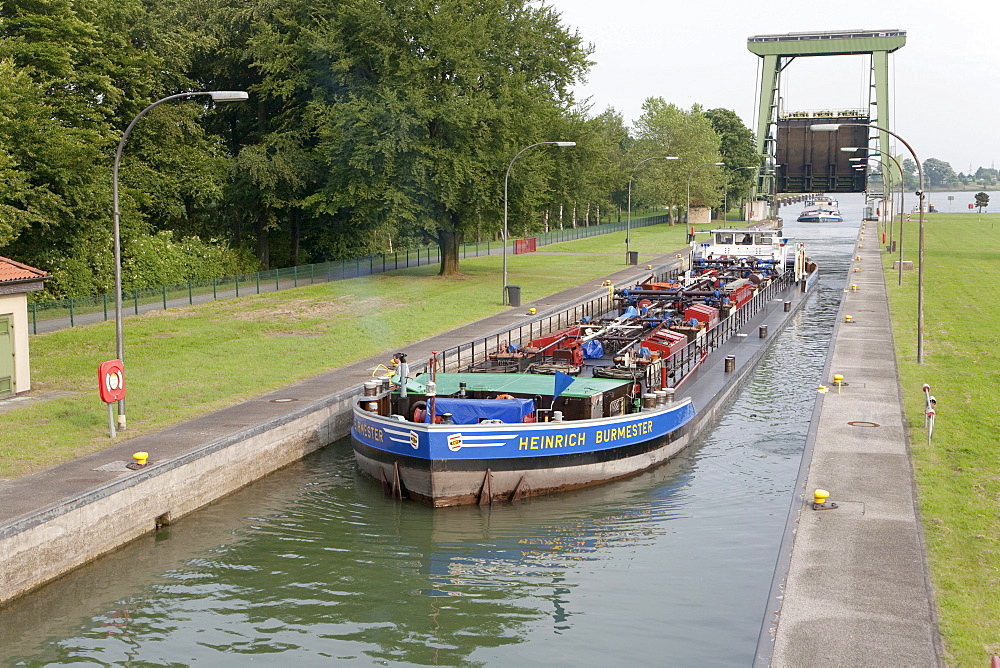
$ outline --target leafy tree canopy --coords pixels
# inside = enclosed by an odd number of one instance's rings
[[[988,207],[989,201],[989,194],[985,192],[980,192],[975,194],[975,204],[979,209],[980,214],[983,208]]]
[[[923,169],[925,181],[925,185],[929,187],[942,187],[952,185],[957,182],[957,176],[953,170],[949,163],[935,158],[929,158],[923,162]]]
[[[732,203],[749,196],[752,187],[756,179],[761,160],[756,151],[756,144],[753,132],[746,126],[733,110],[718,108],[705,112],[706,117],[710,120],[713,128],[720,138],[720,152],[727,171],[726,189],[728,202]]]
[[[570,93],[589,67],[592,48],[562,24],[554,9],[531,0],[196,0],[4,0],[0,14],[0,252],[53,272],[49,296],[94,294],[112,288],[111,167],[120,138],[137,114],[155,101],[183,91],[247,90],[251,101],[217,106],[200,97],[159,105],[136,123],[125,144],[119,177],[124,283],[132,288],[274,266],[360,256],[388,248],[436,242],[443,252],[442,274],[458,272],[458,246],[462,239],[500,236],[507,204],[510,234],[528,234],[566,215],[574,225],[628,205],[628,180],[634,177],[633,200],[682,212],[690,180],[692,202],[717,205],[729,171],[701,164],[725,161],[728,170],[752,158],[753,137],[730,110],[680,109],[660,98],[650,98],[632,134],[613,108],[596,115]],[[520,154],[528,145],[561,140],[577,142],[573,149],[542,145]],[[635,172],[644,157],[676,155],[679,161],[651,161]],[[731,194],[753,173],[731,175]],[[510,173],[506,202],[503,176]]]
[[[634,164],[649,156],[676,156],[679,160],[655,160],[643,166],[646,177],[633,191],[633,199],[637,192],[644,201],[665,203],[668,207],[686,210],[689,189],[692,205],[715,206],[722,203],[721,190],[726,177],[723,168],[711,163],[722,162],[720,136],[716,133],[710,120],[699,105],[695,105],[688,112],[660,97],[648,98],[643,106],[644,113],[636,123],[635,131]]]

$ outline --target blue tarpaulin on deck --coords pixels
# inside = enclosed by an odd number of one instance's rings
[[[497,419],[507,423],[522,423],[523,419],[534,411],[534,401],[530,399],[464,399],[448,397],[438,397],[435,402],[435,413],[440,416],[446,413],[451,413],[453,422],[457,424],[476,424],[486,419]],[[424,422],[430,422],[429,412]]]
[[[599,359],[603,357],[604,353],[603,345],[600,340],[592,339],[591,340],[583,342],[582,347],[584,359]]]

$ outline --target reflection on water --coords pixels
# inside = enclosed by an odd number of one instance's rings
[[[615,484],[491,508],[435,509],[385,500],[377,484],[358,474],[347,442],[341,442],[108,557],[0,611],[0,664],[45,665],[71,662],[242,665],[252,658],[267,664],[296,660],[310,664],[333,659],[369,664],[460,665],[647,663],[706,666],[750,663],[830,333],[842,290],[857,224],[828,226],[788,223],[786,235],[806,240],[825,272],[818,291],[785,332],[756,375],[702,443],[663,467]],[[851,221],[852,207],[841,205]]]

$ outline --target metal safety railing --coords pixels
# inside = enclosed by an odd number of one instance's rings
[[[784,290],[795,281],[791,276],[785,275],[769,282],[755,291],[753,297],[741,307],[722,320],[715,326],[705,331],[704,337],[688,343],[684,349],[664,360],[660,360],[649,365],[647,369],[647,387],[660,386],[664,377],[668,380],[665,386],[674,387],[682,381],[690,371],[698,365],[704,356],[716,350],[743,328],[754,317],[763,309],[774,302],[778,293]]]
[[[580,323],[583,317],[593,318],[606,315],[617,307],[611,290],[605,293],[560,312],[495,333],[437,353],[437,370],[443,372],[459,372],[488,361],[490,355],[507,351],[512,344],[522,346],[535,339]],[[791,276],[782,276],[759,288],[748,302],[669,358],[658,360],[646,365],[646,387],[660,386],[660,379],[665,375],[674,384],[684,378],[688,372],[698,365],[705,355],[717,349],[743,328],[758,313],[776,300],[777,295],[796,281]],[[652,280],[659,281],[668,280],[679,272],[674,269],[657,273]],[[424,372],[429,372],[429,362],[424,367]]]
[[[440,252],[435,245],[343,260],[247,273],[122,291],[123,315],[133,315],[152,310],[165,309],[216,300],[298,287],[303,285],[362,277],[400,269],[440,263]],[[39,323],[49,323],[43,330],[47,331],[114,319],[114,293],[103,294],[57,300],[32,302],[29,306],[33,334],[40,333]],[[626,230],[625,221],[572,228],[557,229],[535,235],[537,247]],[[462,244],[458,255],[462,259],[501,252],[503,243],[488,241]],[[632,228],[667,223],[667,216],[661,215],[631,220]]]
[[[585,317],[595,318],[610,311],[614,306],[614,299],[606,293],[563,311],[489,335],[441,352],[438,357],[438,371],[459,371],[487,361],[491,354],[506,351],[511,344],[523,345],[534,339],[569,327],[578,323]]]

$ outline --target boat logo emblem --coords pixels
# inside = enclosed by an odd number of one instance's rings
[[[447,441],[449,450],[453,451],[457,451],[461,449],[462,445],[462,433],[455,434],[449,435]]]
[[[411,447],[416,450],[419,446],[419,441],[418,434],[411,430],[409,433],[409,438]]]

